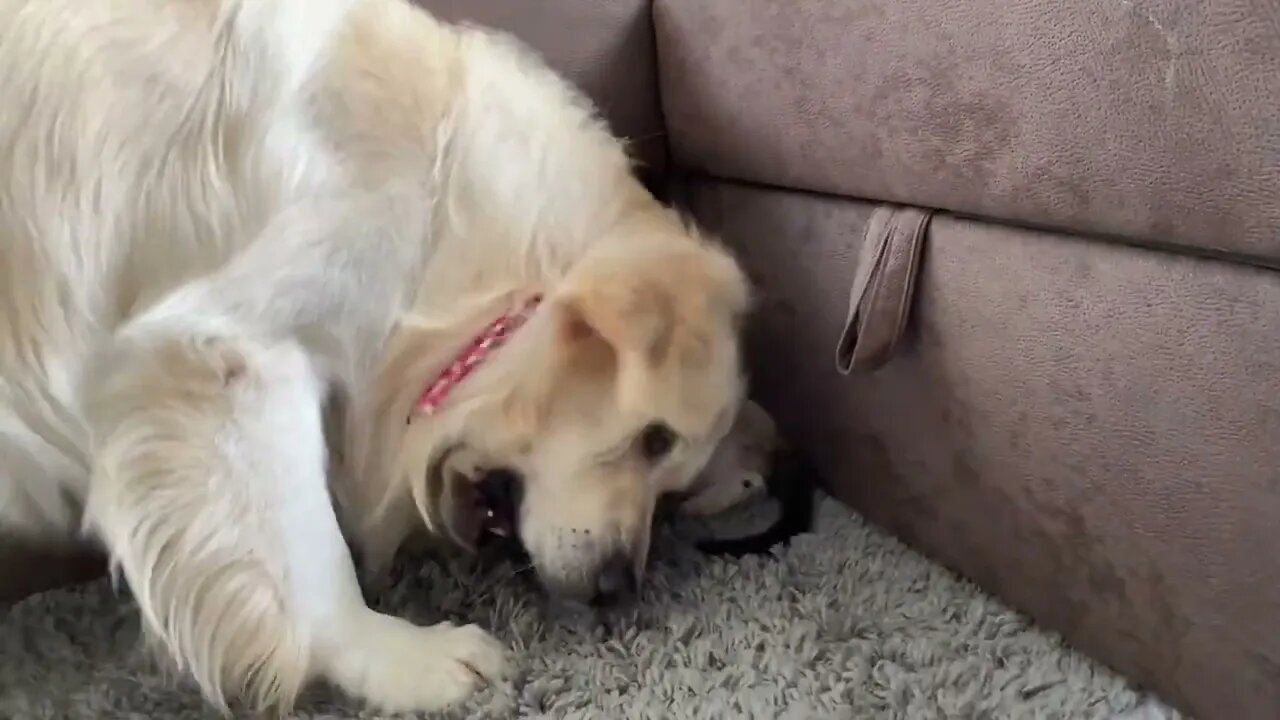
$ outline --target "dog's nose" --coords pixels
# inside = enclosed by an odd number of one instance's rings
[[[637,580],[632,559],[628,554],[617,552],[610,556],[602,565],[596,578],[595,593],[591,600],[591,605],[600,608],[612,607],[630,599],[635,595],[637,588]]]

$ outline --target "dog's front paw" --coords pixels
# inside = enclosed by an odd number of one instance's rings
[[[393,712],[436,710],[458,703],[482,687],[506,679],[510,666],[508,649],[489,633],[475,625],[457,626],[445,623],[427,627],[417,626],[403,620],[382,616],[374,631],[368,631],[343,650],[333,668],[332,677],[348,692],[383,710]]]

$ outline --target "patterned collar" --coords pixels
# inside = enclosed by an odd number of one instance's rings
[[[451,391],[473,372],[495,351],[504,344],[515,331],[525,324],[541,301],[541,296],[535,295],[514,310],[498,316],[470,341],[423,391],[415,404],[409,422],[416,414],[433,415],[447,398]]]

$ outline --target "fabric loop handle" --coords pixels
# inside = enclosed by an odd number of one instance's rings
[[[914,207],[885,205],[877,208],[867,223],[851,290],[848,315],[837,347],[836,365],[839,372],[846,375],[854,371],[876,370],[887,362],[905,331],[912,303],[927,227],[934,211]]]

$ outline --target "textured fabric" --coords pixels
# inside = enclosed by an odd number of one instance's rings
[[[814,720],[845,718],[920,720],[963,718],[1074,720],[1153,720],[1177,717],[1130,688],[1120,678],[1030,625],[1027,621],[832,503],[820,507],[818,535],[801,536],[777,559],[709,560],[692,552],[688,538],[666,538],[639,609],[602,626],[576,615],[543,609],[505,567],[481,574],[460,563],[422,565],[407,573],[384,598],[384,607],[423,623],[446,619],[479,621],[514,646],[524,648],[521,679],[508,688],[480,693],[452,718],[588,718]],[[103,583],[29,599],[0,621],[0,717],[28,720],[86,720],[104,718],[163,718],[177,720],[212,717],[193,690],[168,680],[146,661],[138,646],[136,613]],[[299,720],[336,720],[355,717],[357,704],[316,691],[303,702]],[[358,717],[387,717],[370,711]]]
[[[598,105],[616,133],[629,140],[647,178],[655,177],[665,166],[666,150],[658,97],[653,31],[649,0],[414,0],[417,4],[450,21],[474,23],[510,32],[542,55],[551,66],[585,91]]]
[[[925,0],[809,0],[784,4],[774,0],[657,0],[655,11],[663,105],[675,162],[724,177],[935,208],[1031,224],[1237,253],[1280,265],[1280,3],[1271,0],[1156,0],[1080,3],[1043,0],[1016,3]]]
[[[877,372],[840,377],[829,359],[842,327],[859,242],[873,205],[713,183],[694,185],[690,200],[702,220],[739,248],[762,295],[750,342],[757,393],[784,429],[808,441],[842,497],[894,532],[1062,632],[1077,646],[1179,700],[1203,719],[1272,720],[1280,715],[1280,555],[1274,551],[1280,519],[1280,272],[992,226],[939,214],[931,222],[911,321],[897,354]]]

